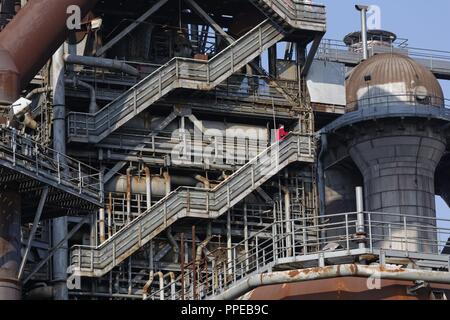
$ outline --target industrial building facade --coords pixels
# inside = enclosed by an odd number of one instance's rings
[[[0,16],[0,247],[0,299],[66,299],[179,300],[240,299],[446,299],[450,294],[450,257],[448,221],[436,217],[435,195],[450,203],[450,134],[450,111],[438,79],[450,80],[450,54],[409,48],[390,31],[365,29],[367,6],[360,6],[363,30],[349,34],[343,42],[326,39],[326,7],[313,1],[289,0],[2,0]]]

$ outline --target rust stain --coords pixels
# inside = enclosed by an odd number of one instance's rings
[[[405,272],[406,270],[402,268],[394,268],[396,269],[390,268],[386,268],[385,266],[381,265],[380,264],[379,269],[381,272],[394,273]]]
[[[288,275],[288,276],[293,278],[294,277],[295,277],[300,274],[300,271],[298,270],[293,270],[289,272]]]

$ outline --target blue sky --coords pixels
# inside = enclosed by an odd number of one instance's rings
[[[313,2],[325,4],[327,7],[328,31],[325,38],[342,40],[345,35],[353,31],[360,30],[360,21],[359,14],[354,7],[355,4],[377,5],[381,8],[382,24],[382,28],[396,33],[399,38],[408,38],[410,47],[450,51],[450,21],[449,17],[450,9],[450,1],[446,0],[432,0],[427,2],[419,0],[369,0],[366,2],[355,2],[355,0],[323,0]],[[438,216],[443,218],[450,219],[450,210],[442,200],[438,197],[437,202]],[[447,99],[450,99],[450,81],[441,81]]]

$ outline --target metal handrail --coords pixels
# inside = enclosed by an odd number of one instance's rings
[[[68,114],[68,136],[77,135],[77,129],[73,125],[74,121],[87,124],[85,130],[87,136],[94,136],[96,140],[101,140],[106,133],[114,131],[118,126],[119,121],[126,122],[126,117],[132,117],[144,109],[146,104],[151,105],[169,92],[176,88],[185,86],[190,87],[194,83],[208,89],[216,86],[250,61],[257,55],[284,37],[267,19],[207,62],[205,61],[178,57],[174,58],[141,81],[101,110],[94,114],[78,113],[73,112]],[[181,82],[189,79],[190,84]],[[78,120],[81,116],[82,120]]]
[[[375,45],[370,48],[371,54],[372,55],[379,53],[386,53],[397,52],[407,55],[426,67],[433,72],[437,73],[442,72],[450,73],[450,52],[446,51],[426,49],[410,47],[395,46],[385,46]],[[352,50],[342,41],[330,39],[323,39],[316,53],[316,59],[330,61],[343,62],[352,65],[356,65],[362,60],[362,52]]]
[[[193,88],[191,87],[209,89],[216,86],[246,64],[263,51],[284,38],[284,34],[268,20],[266,20],[208,61],[203,61],[185,58],[174,58],[156,70],[104,108],[95,114],[78,113],[72,112],[68,114],[68,136],[84,136],[98,142],[114,131],[130,118],[136,115],[174,89],[180,87]],[[311,17],[321,16],[318,20],[321,24],[325,24],[325,6],[300,2],[273,0],[262,0],[283,17],[289,20],[306,21],[308,17],[308,12],[312,12]],[[304,29],[304,25],[299,25],[292,22],[290,27]],[[191,83],[185,83],[179,80],[187,80]],[[77,124],[85,124],[80,129]]]
[[[292,162],[299,161],[314,162],[314,143],[311,136],[304,136],[297,134],[292,134],[284,140],[273,145],[240,169],[226,180],[211,190],[188,187],[180,187],[161,200],[98,247],[78,246],[73,247],[71,257],[72,265],[81,272],[91,272],[95,277],[107,272],[124,259],[130,255],[140,247],[149,241],[163,229],[168,227],[182,216],[190,212],[196,212],[203,215],[207,218],[215,218],[221,215],[251,192],[261,184]],[[254,179],[247,179],[251,174]],[[95,270],[91,270],[92,265]]]
[[[103,192],[102,173],[96,169],[75,159],[45,146],[30,138],[19,133],[14,128],[0,127],[0,149],[2,153],[1,160],[6,161],[13,167],[19,167],[25,170],[31,175],[37,177],[42,177],[62,187],[67,187],[79,194],[93,198],[100,204],[103,202]]]
[[[324,246],[331,242],[339,243],[341,247],[334,250],[334,254],[341,252],[343,257],[350,254],[352,249],[357,250],[358,244],[363,240],[367,249],[359,254],[370,253],[375,253],[379,250],[400,252],[401,256],[409,256],[401,252],[416,253],[416,258],[423,254],[424,259],[434,259],[445,266],[449,261],[450,256],[441,254],[441,250],[448,245],[447,240],[450,235],[450,228],[438,224],[450,224],[450,219],[446,219],[382,212],[363,212],[365,234],[363,239],[360,234],[356,235],[357,217],[357,212],[321,216],[322,224],[307,226],[308,218],[300,218],[274,222],[241,242],[234,245],[230,248],[218,248],[211,252],[210,257],[215,263],[201,270],[209,270],[205,281],[196,283],[195,288],[203,288],[201,292],[195,292],[198,298],[209,298],[237,284],[257,272],[261,273],[266,271],[287,259],[295,260],[301,258],[305,261],[317,260],[318,254],[328,253]],[[214,252],[231,252],[232,260],[214,261]],[[175,295],[176,300],[192,290],[193,283],[185,284],[185,294],[179,289]],[[193,272],[188,266],[184,274],[179,275],[174,283],[179,287],[179,283]],[[307,236],[311,231],[326,235],[313,238]],[[158,299],[161,291],[156,291],[147,299]],[[292,233],[288,234],[284,231],[287,223],[291,224]],[[251,244],[249,251],[242,250],[246,242]],[[291,246],[286,246],[286,239],[292,239]],[[265,233],[272,233],[272,236],[264,237]],[[223,279],[221,284],[216,283],[217,279]],[[309,252],[308,248],[319,248]],[[389,230],[389,234],[379,232]],[[392,231],[398,233],[392,237]],[[275,231],[282,230],[281,234]],[[196,264],[201,262],[192,261]]]

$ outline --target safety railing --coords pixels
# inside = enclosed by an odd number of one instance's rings
[[[68,136],[84,136],[96,143],[167,94],[174,89],[180,87],[198,89],[210,89],[215,87],[278,41],[282,40],[284,36],[270,21],[266,20],[208,61],[180,58],[175,58],[143,80],[101,110],[95,114],[77,113],[68,113]]]
[[[315,261],[318,265],[320,259],[330,258],[337,259],[364,254],[385,255],[385,257],[410,257],[420,266],[420,260],[426,261],[426,266],[450,270],[450,255],[440,254],[445,248],[449,249],[447,240],[450,236],[450,220],[427,217],[380,212],[353,212],[322,216],[315,225],[307,218],[275,222],[230,248],[219,248],[213,251],[202,261],[194,261],[184,266],[185,273],[180,275],[161,289],[152,292],[146,299],[208,299],[225,291],[252,275],[265,272],[278,265],[296,262],[308,262]],[[363,216],[364,223],[360,224],[358,214]],[[198,279],[194,283],[191,279]]]
[[[446,77],[450,77],[450,51],[444,51],[434,50],[419,48],[409,47],[393,44],[392,46],[384,45],[373,45],[369,47],[369,52],[370,56],[382,53],[398,53],[406,55],[414,59],[434,73],[440,75],[446,75]],[[323,39],[319,47],[316,55],[316,59],[343,63],[350,65],[357,65],[362,59],[362,50],[353,50],[350,48],[342,41],[330,39]]]
[[[450,111],[450,100],[446,99],[442,97],[426,95],[424,96],[419,96],[415,94],[370,94],[363,97],[355,101],[351,101],[347,102],[347,111],[354,111],[359,109],[377,107],[386,107],[404,104],[412,106],[425,107],[430,107],[439,109],[443,109],[445,111]]]
[[[30,138],[18,133],[15,129],[3,127],[0,127],[0,160],[6,166],[11,169],[19,171],[29,176],[39,180],[41,179],[57,188],[69,190],[74,194],[78,194],[81,198],[85,197],[92,202],[100,204],[103,203],[103,192],[102,173],[96,169],[47,147],[43,146]]]
[[[212,190],[182,187],[174,191],[164,198],[101,245],[97,247],[76,246],[71,249],[71,265],[75,273],[91,276],[101,276],[110,270],[144,245],[154,237],[180,218],[187,216],[192,216],[208,218],[217,218],[289,164],[298,161],[310,163],[314,162],[314,142],[312,137],[296,134],[291,134],[285,140],[277,142],[257,156]]]
[[[282,18],[284,22],[296,28],[307,30],[310,28],[313,30],[325,31],[326,27],[326,9],[324,5],[318,4],[314,4],[309,1],[289,0],[251,0],[252,3],[266,13],[267,8],[271,9],[273,13]]]
[[[390,95],[377,95],[365,97],[353,102],[349,102],[346,109],[347,113],[328,125],[322,128],[321,131],[325,132],[347,125],[369,119],[392,117],[413,117],[432,118],[450,121],[450,105],[449,100],[433,96],[423,97],[419,97],[413,94],[392,94]]]

